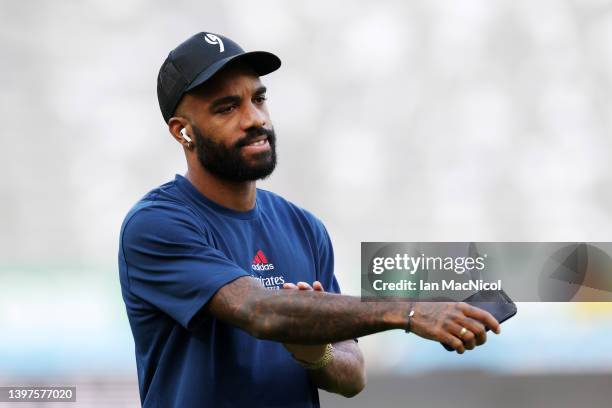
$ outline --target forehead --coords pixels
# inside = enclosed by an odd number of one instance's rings
[[[231,95],[239,95],[244,92],[253,92],[262,85],[260,78],[252,69],[244,67],[231,67],[222,70],[216,74],[207,82],[191,91],[190,94],[201,100],[213,100],[219,97]]]

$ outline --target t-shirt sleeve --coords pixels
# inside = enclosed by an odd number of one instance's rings
[[[129,290],[136,296],[170,316],[187,329],[194,316],[222,286],[240,277],[250,275],[221,252],[208,244],[205,232],[188,210],[171,206],[150,206],[139,209],[127,220],[121,235],[121,244],[127,267]]]
[[[320,280],[326,291],[340,294],[341,292],[339,284],[334,273],[334,260],[333,247],[328,232],[322,223],[318,220],[318,225],[320,234],[319,247],[319,266]],[[358,342],[357,337],[353,341]]]
[[[333,293],[341,293],[340,287],[334,273],[334,255],[332,243],[327,230],[321,222],[317,220],[318,250],[318,260],[319,280],[322,284],[325,290],[325,291]]]

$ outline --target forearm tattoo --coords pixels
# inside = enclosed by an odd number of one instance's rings
[[[356,297],[310,291],[273,291],[263,288],[254,278],[242,277],[222,287],[208,303],[205,312],[229,323],[244,329],[259,338],[295,344],[322,344],[351,339],[394,328],[401,328],[406,321],[408,304],[404,302],[363,302]]]

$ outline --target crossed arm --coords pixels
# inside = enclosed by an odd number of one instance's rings
[[[316,345],[339,342],[386,330],[405,327],[407,323],[407,304],[380,302],[366,303],[356,297],[312,291],[271,291],[262,287],[256,279],[249,277],[242,277],[220,288],[208,303],[205,311],[219,319],[244,330],[257,338],[295,344]]]
[[[271,291],[262,287],[257,280],[251,277],[242,277],[222,287],[207,304],[203,311],[227,323],[238,327],[258,338],[299,345],[317,345],[333,343],[339,355],[328,366],[316,373],[312,373],[311,377],[319,387],[348,396],[356,394],[361,388],[352,375],[357,370],[363,370],[363,360],[352,339],[379,332],[394,329],[405,329],[408,325],[409,310],[415,311],[411,321],[411,331],[423,338],[442,342],[452,347],[460,354],[486,341],[485,325],[499,334],[499,324],[492,315],[485,311],[461,302],[444,303],[440,302],[415,303],[403,302],[363,302],[356,297],[306,290],[289,290]],[[468,330],[464,337],[460,334],[464,326]]]

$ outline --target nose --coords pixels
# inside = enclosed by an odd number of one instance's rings
[[[265,111],[250,101],[245,104],[244,111],[241,118],[241,128],[244,130],[254,127],[263,127],[267,122],[267,116]]]

